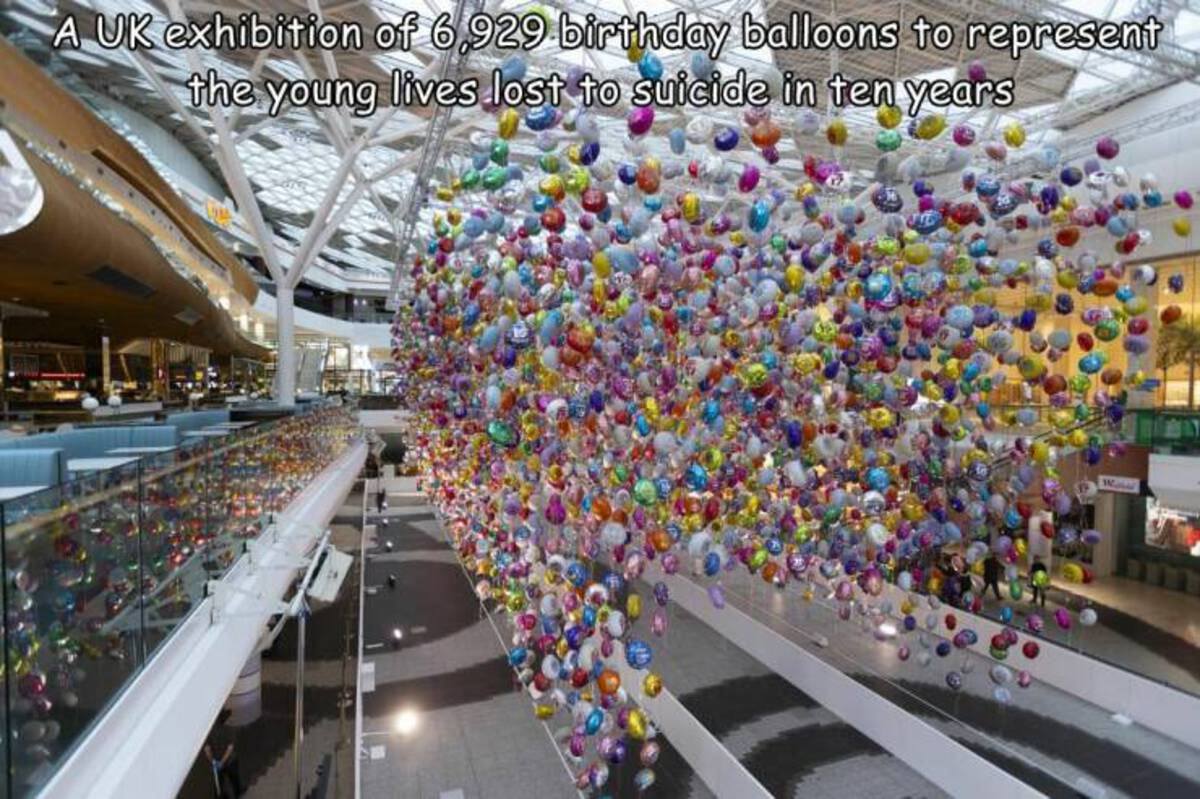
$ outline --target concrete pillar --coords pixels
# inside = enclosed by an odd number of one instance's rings
[[[1044,536],[1041,531],[1042,521],[1053,523],[1053,514],[1046,511],[1032,513],[1028,522],[1028,540],[1027,567],[1031,566],[1037,558],[1047,567],[1049,574],[1053,574],[1053,565],[1052,558],[1053,540]]]
[[[276,402],[282,407],[291,407],[295,406],[296,380],[296,365],[294,307],[294,292],[290,286],[278,285],[276,292],[276,325],[277,339],[275,393]]]

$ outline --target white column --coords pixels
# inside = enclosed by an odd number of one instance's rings
[[[226,701],[226,706],[231,712],[228,722],[233,727],[247,726],[260,718],[262,714],[262,665],[261,652],[255,651],[246,661]]]
[[[296,375],[296,363],[294,317],[294,291],[292,287],[281,282],[276,284],[276,320],[277,342],[275,390],[277,404],[284,407],[292,407],[295,403]]]

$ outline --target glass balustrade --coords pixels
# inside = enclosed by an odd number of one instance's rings
[[[321,470],[342,455],[360,435],[355,414],[347,408],[327,405],[222,435],[199,438],[172,451],[154,454],[113,469],[84,473],[67,483],[0,503],[5,581],[3,585],[4,695],[0,752],[7,764],[4,796],[25,796],[44,785],[81,739],[180,624],[203,602],[208,581],[222,578],[246,548]]]

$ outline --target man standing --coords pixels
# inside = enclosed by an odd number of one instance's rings
[[[983,564],[984,585],[981,593],[985,593],[990,586],[996,599],[1000,601],[1001,597],[999,586],[999,582],[1000,576],[1003,570],[999,559],[993,551],[989,553]]]

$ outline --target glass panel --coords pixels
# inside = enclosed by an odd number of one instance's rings
[[[165,453],[143,460],[142,508],[143,520],[143,555],[147,577],[146,605],[144,610],[147,650],[151,653],[203,598],[206,580],[223,572],[213,555],[210,545],[211,538],[205,525],[205,478],[207,471],[204,446],[200,445]]]
[[[141,664],[141,645],[138,606],[139,570],[137,514],[137,469],[135,464],[101,475],[89,475],[76,483],[5,502],[5,517],[4,556],[7,569],[7,672],[12,682],[8,738],[12,741],[11,776],[14,793],[25,794],[45,783],[60,760]]]

